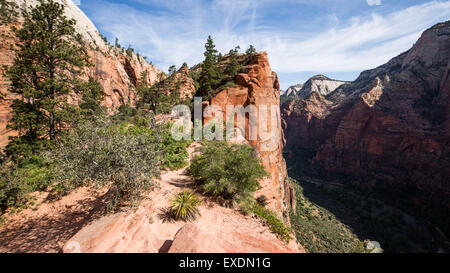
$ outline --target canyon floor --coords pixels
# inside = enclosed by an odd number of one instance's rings
[[[356,187],[349,186],[346,179],[351,179],[335,175],[327,175],[322,171],[315,170],[310,164],[310,160],[301,156],[287,160],[289,177],[295,179],[293,183],[296,189],[298,202],[296,214],[291,214],[291,222],[297,233],[297,240],[310,252],[351,252],[356,240],[369,240],[379,242],[386,253],[412,253],[445,252],[449,251],[450,243],[440,230],[428,222],[420,220],[386,202],[381,195],[376,195],[372,192],[365,192]]]
[[[185,169],[174,171],[167,171],[162,174],[157,186],[146,198],[137,209],[124,211],[110,215],[104,215],[103,207],[106,190],[100,190],[81,188],[57,201],[52,201],[48,193],[37,193],[35,202],[27,209],[11,211],[3,216],[3,223],[0,228],[0,252],[126,252],[229,252],[304,252],[303,248],[293,240],[287,245],[281,241],[258,219],[251,215],[245,216],[236,210],[223,207],[205,197],[200,208],[200,215],[194,222],[173,221],[166,213],[171,198],[183,189],[196,190],[195,183],[185,173]],[[195,144],[189,148],[191,157],[195,148]]]

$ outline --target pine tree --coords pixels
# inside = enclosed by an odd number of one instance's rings
[[[247,59],[249,60],[255,55],[256,51],[255,47],[252,45],[250,45],[248,49],[246,51]]]
[[[171,76],[175,74],[176,72],[176,67],[177,66],[173,65],[171,66],[170,66],[168,70],[169,76]]]
[[[17,12],[18,7],[16,3],[5,0],[0,0],[0,24],[5,24],[5,25],[16,21],[18,14],[18,10]]]
[[[5,72],[11,83],[9,90],[19,98],[12,101],[12,118],[9,123],[8,128],[19,131],[19,139],[26,139],[28,144],[32,144],[40,139],[46,139],[55,140],[63,129],[69,125],[75,120],[74,115],[77,111],[73,105],[68,104],[66,95],[73,91],[80,82],[79,78],[85,66],[89,65],[89,60],[86,48],[81,36],[75,32],[75,20],[69,20],[64,14],[64,6],[51,0],[47,1],[41,0],[38,6],[21,11],[24,21],[20,29],[12,28],[18,40],[18,47],[13,65]],[[16,142],[24,143],[16,138]]]
[[[205,47],[206,51],[204,53],[205,59],[202,64],[202,68],[200,76],[199,81],[200,86],[197,94],[207,100],[210,99],[218,85],[221,81],[221,75],[220,71],[218,67],[218,52],[215,47],[213,40],[209,35]]]
[[[82,97],[80,103],[78,104],[81,111],[81,116],[86,119],[91,119],[92,117],[104,115],[106,112],[106,107],[101,105],[103,98],[103,87],[94,78],[90,77],[88,82],[82,83],[78,92],[82,92]]]
[[[148,83],[147,76],[146,72],[142,72],[140,81],[137,87],[137,93],[139,98],[138,101],[138,105],[142,107],[146,107],[150,109],[156,115],[159,111],[157,110],[163,109],[166,104],[170,102],[169,96],[167,95],[167,91],[164,87],[164,74],[160,73],[158,76],[158,81],[154,84],[150,86]]]
[[[240,70],[241,69],[241,65],[238,60],[237,57],[240,47],[238,46],[234,48],[236,49],[231,49],[229,52],[229,61],[225,70],[225,73],[229,80],[233,80],[234,78]]]

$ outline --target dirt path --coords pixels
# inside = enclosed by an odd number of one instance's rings
[[[93,192],[86,189],[81,189],[57,202],[42,204],[37,210],[27,209],[16,215],[8,217],[8,222],[0,228],[0,252],[57,252],[62,250],[66,252],[168,252],[178,231],[188,224],[184,222],[171,220],[165,212],[170,202],[171,198],[183,189],[191,189],[195,187],[193,180],[185,174],[185,169],[164,172],[158,182],[158,187],[148,195],[136,211],[128,211],[102,217],[98,208],[101,207],[104,192]],[[288,246],[279,240],[257,219],[250,216],[245,216],[235,210],[222,207],[204,198],[198,219],[188,225],[194,226],[195,234],[189,233],[189,240],[195,239],[195,249],[189,242],[190,249],[183,249],[185,237],[176,238],[178,251],[207,252],[287,252],[300,251],[294,241]],[[194,143],[189,149],[190,157],[198,145]]]

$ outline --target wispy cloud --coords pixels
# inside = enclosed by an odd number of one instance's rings
[[[179,1],[163,0],[136,0],[130,1],[141,6],[114,3],[104,0],[91,1],[87,9],[90,16],[100,29],[111,37],[118,37],[123,46],[130,44],[147,56],[162,69],[167,69],[171,64],[181,65],[184,61],[191,65],[198,63],[203,59],[203,46],[208,35],[212,35],[219,50],[226,52],[238,44],[243,48],[253,43],[258,50],[267,50],[273,69],[280,74],[282,85],[295,84],[291,80],[283,81],[283,74],[314,72],[331,73],[360,71],[378,66],[411,47],[425,29],[438,22],[450,19],[450,1],[434,1],[418,5],[381,12],[376,9],[357,14],[352,17],[340,17],[331,11],[313,13],[314,21],[309,22],[304,19],[308,14],[304,7],[313,2],[317,6],[317,1],[301,0],[261,1],[241,0],[232,1],[222,0],[205,1],[183,0]],[[297,8],[298,16],[284,17],[292,11],[282,9],[283,5]],[[380,0],[367,0],[367,4],[372,5],[382,4]]]
[[[381,5],[381,0],[366,0],[368,5],[371,6],[377,5]]]

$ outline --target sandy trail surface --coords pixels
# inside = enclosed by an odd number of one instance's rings
[[[12,215],[6,215],[7,222],[0,229],[0,252],[144,252],[148,253],[181,252],[303,252],[302,248],[293,241],[288,245],[279,240],[260,220],[252,216],[245,216],[236,210],[222,207],[209,199],[202,197],[203,202],[199,209],[201,215],[193,222],[173,221],[167,215],[166,211],[172,197],[183,189],[195,190],[194,181],[185,174],[185,169],[164,172],[158,181],[158,185],[145,199],[137,209],[104,216],[101,209],[104,202],[105,192],[82,188],[56,202],[44,202],[36,209],[31,208]],[[189,149],[190,158],[198,144],[193,144]]]

